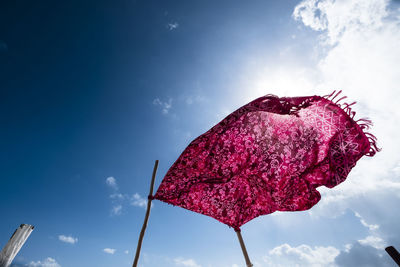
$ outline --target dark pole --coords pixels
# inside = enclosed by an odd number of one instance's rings
[[[137,267],[138,262],[140,254],[141,247],[143,239],[146,229],[150,213],[152,198],[153,191],[155,178],[158,166],[159,161],[157,160],[156,159],[153,171],[151,183],[150,188],[149,199],[148,197],[147,208],[146,213],[144,221],[140,234],[139,238],[136,252],[133,264],[133,267]]]
[[[385,248],[386,251],[392,258],[397,264],[399,267],[400,265],[400,253],[392,246],[388,246],[390,247]]]

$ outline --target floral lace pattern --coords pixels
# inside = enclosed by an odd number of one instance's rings
[[[353,120],[354,114],[346,103],[344,107],[333,101],[332,95],[325,97],[316,96],[284,98],[268,95],[257,99],[238,109],[208,131],[192,141],[168,171],[154,198],[175,205],[210,216],[236,229],[256,217],[278,211],[297,211],[309,209],[319,201],[321,196],[316,188],[323,185],[331,188],[344,181],[352,168],[363,155],[373,156],[376,152],[375,137],[363,131],[371,122],[363,119],[359,124]]]

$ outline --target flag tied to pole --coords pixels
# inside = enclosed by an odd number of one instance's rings
[[[344,181],[352,168],[363,155],[372,156],[379,150],[376,145],[376,138],[366,131],[372,123],[367,119],[354,120],[355,113],[350,106],[356,102],[339,104],[345,97],[335,100],[341,91],[327,96],[291,97],[280,97],[269,95],[259,98],[233,112],[208,131],[192,141],[168,171],[154,197],[159,200],[210,216],[238,230],[240,226],[256,217],[278,211],[298,211],[310,209],[322,198],[316,188],[323,185],[331,188]]]

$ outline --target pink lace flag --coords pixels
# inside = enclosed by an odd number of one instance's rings
[[[351,110],[351,104],[338,104],[344,97],[333,103],[339,93],[327,96],[291,97],[280,98],[270,95],[259,98],[238,109],[208,131],[192,141],[168,171],[154,198],[193,211],[210,216],[238,230],[240,226],[258,216],[278,211],[298,211],[310,209],[322,198],[316,188],[323,185],[331,188],[344,181],[352,168],[363,155],[372,156],[378,151],[375,136],[364,131],[371,125],[371,121],[364,119],[354,121],[355,112]]]

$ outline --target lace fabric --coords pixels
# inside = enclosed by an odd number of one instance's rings
[[[343,98],[333,102],[339,93],[333,93],[329,96],[291,97],[280,98],[272,95],[261,97],[236,110],[208,131],[192,141],[168,171],[153,198],[209,216],[236,229],[256,217],[278,211],[298,211],[310,209],[322,198],[316,188],[323,185],[331,188],[344,181],[352,168],[363,155],[372,156],[378,151],[375,137],[364,131],[371,125],[371,121],[364,119],[354,121],[355,112],[351,110],[351,104],[338,104]]]

